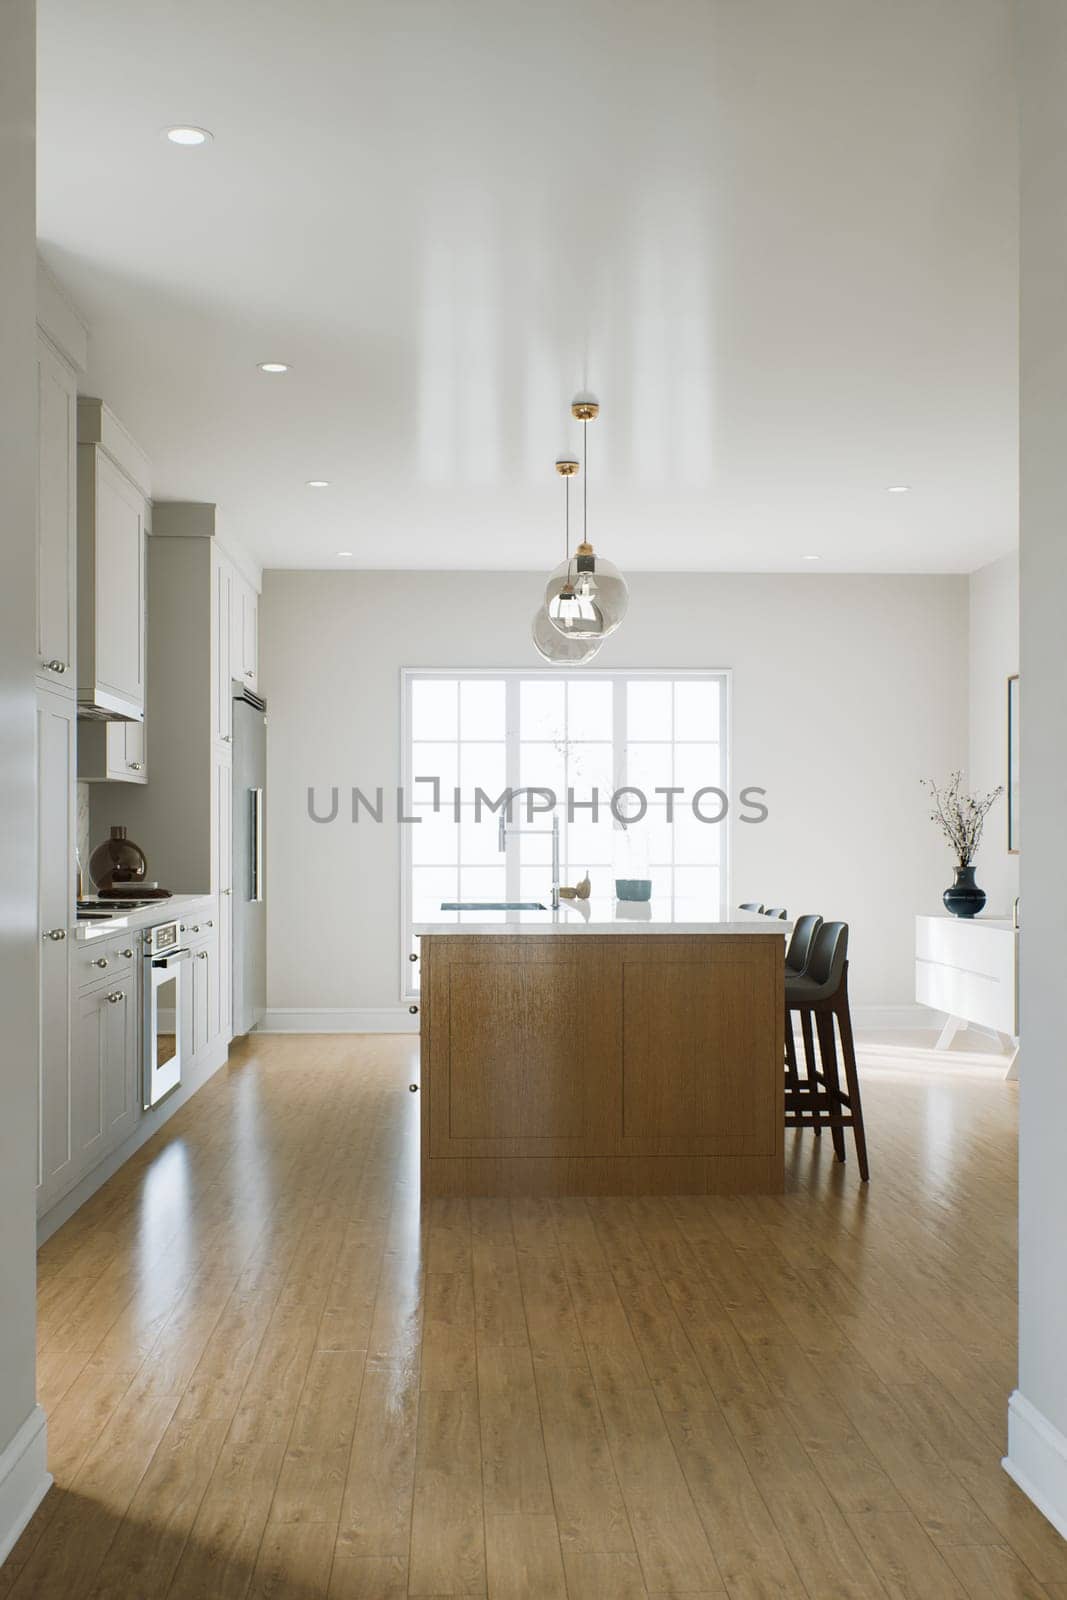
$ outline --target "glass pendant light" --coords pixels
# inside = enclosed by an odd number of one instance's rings
[[[546,606],[542,605],[533,618],[531,633],[535,648],[544,660],[555,665],[578,665],[590,661],[599,651],[601,640],[572,638],[564,635],[550,620]],[[579,462],[568,459],[556,461],[556,471],[565,481],[565,547],[567,554],[566,566],[570,559],[569,498],[570,479],[579,471]]]
[[[583,423],[583,453],[587,467],[583,483],[583,540],[575,552],[550,575],[545,594],[545,604],[549,622],[562,636],[571,640],[601,641],[619,628],[628,607],[628,585],[614,564],[595,553],[587,537],[587,517],[588,463],[587,424],[599,414],[599,404],[593,399],[578,399],[571,405],[572,415]]]

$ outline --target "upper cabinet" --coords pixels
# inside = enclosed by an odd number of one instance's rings
[[[97,400],[78,401],[78,700],[80,713],[106,718],[143,720],[145,706],[145,663],[146,549],[148,465],[144,457],[107,407]]]
[[[239,572],[234,571],[230,616],[230,662],[232,678],[255,690],[258,684],[258,592]]]
[[[39,333],[37,350],[38,454],[36,636],[37,675],[51,687],[67,687],[73,695],[75,679],[76,458],[76,374],[44,335]]]

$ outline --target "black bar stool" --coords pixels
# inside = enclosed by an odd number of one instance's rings
[[[762,913],[764,909],[762,903],[756,903],[741,903],[738,908],[749,912]]]
[[[768,918],[772,918],[780,920],[787,920],[787,909],[783,907],[772,907],[770,908],[765,908],[764,913]]]
[[[852,1127],[861,1179],[869,1181],[869,1168],[847,989],[847,956],[848,926],[842,922],[828,922],[818,927],[805,971],[800,975],[787,975],[785,983],[786,1037],[791,1037],[793,1010],[814,1021],[819,1043],[818,1066],[808,1044],[810,1033],[805,1031],[807,1082],[801,1085],[794,1066],[794,1082],[787,1076],[785,1095],[786,1127],[830,1127],[837,1161],[845,1162],[844,1128]],[[840,1087],[834,1019],[840,1036],[846,1088]]]
[[[816,935],[824,920],[817,914],[804,914],[796,919],[785,957],[785,980],[803,975],[809,963]],[[785,1035],[787,1086],[799,1091],[800,1082],[795,1051],[795,1040],[791,1015],[787,1008]],[[809,1086],[814,1093],[815,1085],[810,1077],[815,1057],[811,1015],[810,1011],[801,1011],[801,1023],[805,1052],[805,1061],[809,1077]],[[817,1136],[821,1136],[821,1123],[816,1110],[813,1130]]]

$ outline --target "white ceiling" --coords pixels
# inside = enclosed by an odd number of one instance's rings
[[[625,568],[795,570],[816,553],[824,570],[963,571],[1008,550],[1016,540],[1016,169],[1008,10],[1001,0],[142,0],[40,0],[40,228],[43,253],[91,326],[91,369],[84,388],[107,398],[153,460],[156,497],[217,500],[239,539],[268,566],[547,568],[562,544],[555,455],[579,441],[566,409],[575,390],[595,391],[604,411],[590,431],[591,534]],[[210,146],[180,150],[159,137],[175,121],[211,128]],[[273,358],[293,364],[286,377],[265,378],[255,365]]]

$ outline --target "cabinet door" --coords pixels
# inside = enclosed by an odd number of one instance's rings
[[[221,556],[216,556],[215,563],[213,604],[214,622],[213,632],[215,653],[213,725],[215,739],[229,744],[232,739],[232,689],[231,682],[233,673],[232,646],[233,635],[232,620],[234,604],[234,576],[232,568]]]
[[[245,600],[246,580],[235,570],[231,569],[229,621],[230,653],[230,671],[232,679],[244,679],[245,653]]]
[[[53,692],[39,691],[37,701],[38,866],[39,995],[39,1056],[38,1065],[40,1201],[45,1205],[62,1187],[71,1162],[70,1109],[70,1059],[71,1037],[70,994],[70,929],[74,921],[75,781],[75,701]]]
[[[255,689],[258,683],[258,593],[247,583],[242,590],[242,630],[243,648],[242,673],[244,680],[249,687]]]
[[[137,489],[99,449],[95,454],[95,660],[97,685],[144,711],[145,607],[145,572],[144,553],[145,501]]]
[[[75,616],[77,491],[76,484],[76,386],[74,374],[44,340],[39,337],[37,360],[38,400],[38,469],[36,605],[36,649],[41,677],[75,689],[74,620]]]
[[[211,888],[221,896],[228,896],[232,889],[232,767],[230,753],[226,751],[215,760],[215,830],[214,849],[215,881]]]
[[[233,1036],[232,961],[232,896],[224,892],[219,898],[219,910],[218,915],[219,931],[217,953],[217,983],[219,1010],[219,1033],[228,1045]]]
[[[103,1004],[104,1012],[103,1110],[105,1154],[116,1148],[133,1132],[138,1114],[138,1022],[139,1012],[136,973],[132,971],[129,976],[105,993]]]

